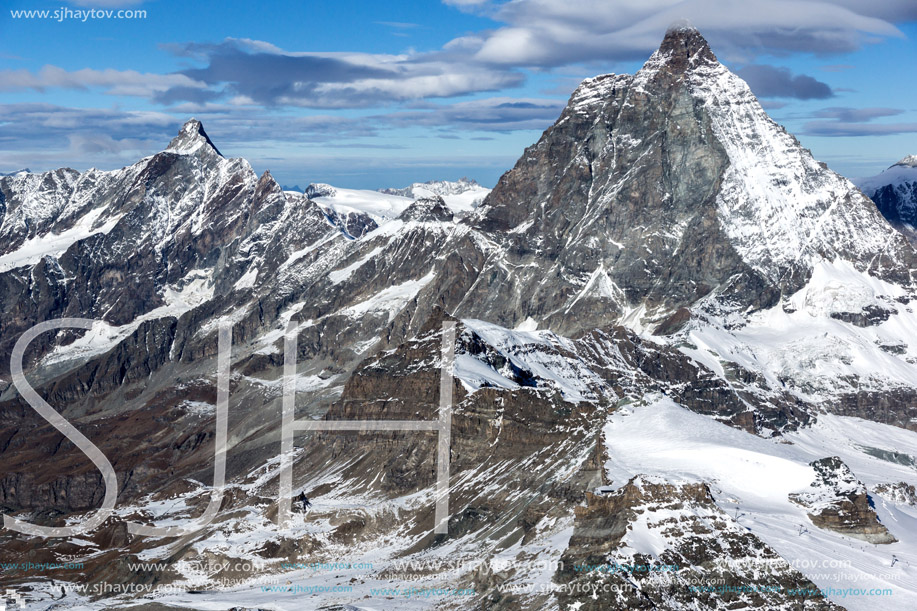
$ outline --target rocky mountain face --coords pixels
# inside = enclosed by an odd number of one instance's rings
[[[508,325],[531,316],[573,334],[607,319],[609,312],[638,326],[668,330],[679,309],[709,297],[737,311],[768,308],[805,286],[817,261],[841,257],[884,278],[910,285],[915,254],[902,238],[891,233],[872,205],[846,180],[823,167],[764,112],[746,84],[720,64],[697,31],[672,32],[636,75],[606,75],[587,80],[575,91],[561,117],[500,181],[486,202],[481,228],[505,232],[507,244],[493,256],[509,258],[489,263],[503,288],[492,292],[490,283],[472,298],[502,305]]]
[[[879,523],[875,511],[871,508],[866,486],[856,478],[839,457],[830,457],[810,463],[816,473],[816,479],[811,485],[812,490],[802,493],[791,495],[791,500],[807,508],[810,517],[815,525],[842,533],[874,543],[890,543],[896,541],[885,526]]]
[[[706,485],[697,483],[672,483],[655,477],[637,476],[613,493],[600,496],[588,493],[586,506],[575,507],[575,525],[558,579],[573,589],[596,592],[592,597],[560,595],[561,601],[581,609],[657,609],[699,608],[837,609],[841,607],[809,593],[817,591],[817,586],[793,568],[763,541],[739,526],[718,506]]]
[[[224,159],[196,120],[189,121],[164,151],[116,171],[21,173],[0,179],[0,392],[0,510],[45,525],[73,520],[98,506],[105,489],[101,475],[87,457],[41,419],[11,384],[10,355],[20,334],[41,321],[64,317],[95,318],[93,329],[41,334],[28,348],[25,365],[31,384],[110,458],[119,480],[118,512],[96,534],[51,542],[0,530],[1,561],[86,559],[78,573],[50,572],[48,577],[67,582],[169,583],[208,591],[214,604],[256,607],[271,601],[252,588],[264,576],[355,588],[320,599],[327,609],[365,600],[390,609],[398,597],[368,592],[391,583],[474,589],[473,597],[430,600],[433,606],[488,609],[605,608],[719,609],[868,607],[820,592],[848,577],[794,564],[806,553],[853,558],[867,572],[886,575],[885,554],[917,560],[917,539],[903,526],[917,519],[908,495],[917,463],[917,327],[914,248],[852,183],[828,170],[767,116],[744,83],[720,64],[697,30],[676,27],[636,75],[605,75],[584,81],[557,120],[477,206],[467,199],[481,189],[470,182],[417,184],[396,193],[366,192],[313,183],[302,193],[282,190],[267,171],[259,177],[244,159]],[[434,420],[438,417],[444,321],[457,323],[451,390],[449,535],[433,534],[437,440],[431,431],[299,432],[295,438],[294,491],[312,498],[312,511],[280,529],[276,518],[285,334],[296,336],[295,417],[299,420]],[[127,534],[125,520],[186,522],[204,510],[213,480],[217,334],[220,323],[232,324],[228,483],[220,519],[195,535],[178,540]],[[176,562],[262,562],[264,570],[207,573],[178,570]],[[369,560],[373,569],[317,575],[301,565],[344,558]],[[917,576],[899,567],[895,592],[917,604]],[[867,535],[890,552],[851,548],[850,535]],[[593,567],[675,567],[636,574]],[[168,565],[136,571],[131,559],[161,560]],[[653,446],[654,439],[671,440],[677,452]],[[220,590],[227,578],[250,589]]]
[[[884,217],[910,239],[912,243],[917,243],[917,155],[909,155],[878,175],[857,180],[857,186],[873,200]]]

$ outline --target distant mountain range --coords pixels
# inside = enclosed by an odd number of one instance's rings
[[[460,217],[469,215],[491,191],[468,178],[462,178],[457,181],[432,181],[424,183],[415,183],[405,188],[386,188],[375,191],[339,188],[323,183],[311,183],[302,192],[313,201],[319,204],[329,216],[337,219],[353,237],[359,237],[376,228],[379,224],[395,218],[403,212],[417,199],[440,197],[452,212]]]

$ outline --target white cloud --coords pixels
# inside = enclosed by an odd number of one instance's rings
[[[722,54],[753,56],[758,53],[810,52],[823,54],[850,51],[877,37],[903,37],[902,33],[890,20],[917,17],[917,3],[894,0],[878,0],[868,3],[848,1],[783,0],[622,0],[612,3],[605,0],[515,0],[504,4],[493,4],[494,18],[507,25],[479,36],[479,45],[474,55],[476,60],[503,65],[557,66],[573,62],[638,58],[655,49],[668,26],[675,21],[687,19],[703,33]],[[474,37],[463,37],[455,43],[465,48],[475,42]]]
[[[467,53],[454,52],[379,54],[348,52],[305,52],[287,51],[262,41],[229,38],[217,44],[192,44],[169,47],[172,52],[205,63],[204,67],[183,70],[183,74],[195,82],[206,83],[210,91],[219,95],[269,106],[294,106],[314,108],[340,108],[369,107],[425,98],[442,98],[503,89],[523,84],[524,76],[513,68],[495,67],[470,60]],[[198,101],[205,99],[199,92],[178,85],[158,98],[161,102]]]
[[[205,84],[197,82],[182,74],[167,74],[143,73],[131,70],[123,71],[111,69],[98,70],[86,68],[70,72],[57,66],[46,65],[35,74],[26,70],[0,70],[0,91],[13,91],[29,89],[40,90],[53,88],[78,89],[101,88],[114,95],[149,96],[158,91],[162,91],[175,87],[204,88]]]

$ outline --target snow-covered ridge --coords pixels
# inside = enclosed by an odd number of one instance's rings
[[[480,205],[491,190],[478,184],[475,180],[464,177],[456,181],[430,181],[423,183],[416,183],[404,188],[388,188],[378,190],[383,193],[418,199],[436,196],[442,197],[446,204],[454,213],[471,211]]]
[[[305,195],[325,209],[332,210],[342,216],[353,214],[365,214],[379,225],[397,217],[414,202],[412,198],[397,195],[393,195],[371,190],[349,189],[341,188],[322,183],[312,183],[306,188]]]
[[[35,265],[45,256],[57,258],[75,243],[97,234],[108,234],[122,217],[120,215],[109,218],[100,223],[100,217],[105,210],[101,207],[91,211],[81,218],[71,227],[63,231],[59,234],[51,233],[27,239],[18,249],[8,254],[0,255],[0,273],[20,267]]]
[[[599,401],[601,392],[613,394],[600,377],[581,360],[563,355],[576,353],[575,343],[550,331],[528,331],[521,329],[512,330],[484,321],[464,318],[461,323],[467,328],[461,339],[455,363],[455,375],[469,391],[473,392],[483,387],[493,387],[511,390],[519,389],[521,385],[512,379],[520,374],[533,377],[529,385],[558,391],[566,401],[577,403],[581,401]],[[502,366],[496,366],[486,353],[473,353],[460,346],[472,341],[472,334],[476,335],[499,353]]]
[[[211,299],[215,293],[209,270],[192,270],[177,285],[164,287],[163,296],[164,305],[154,309],[136,318],[130,323],[119,326],[113,326],[101,320],[95,321],[93,328],[69,345],[56,348],[43,359],[43,366],[72,361],[79,361],[108,352],[135,331],[143,322],[169,317],[177,317]]]
[[[141,217],[144,231],[135,238],[134,249],[145,243],[156,244],[160,248],[182,230],[199,233],[205,229],[214,211],[208,209],[208,200],[220,198],[228,190],[227,185],[232,181],[252,192],[258,179],[245,159],[226,159],[219,155],[198,121],[192,120],[186,123],[164,152],[182,155],[185,159],[175,164],[175,176],[166,176],[146,186],[141,199],[137,198],[138,186],[135,181],[140,174],[150,169],[158,156],[148,157],[122,169],[107,171],[91,169],[81,173],[70,169],[60,169],[39,174],[21,173],[3,179],[8,191],[8,206],[0,224],[0,235],[9,251],[0,257],[0,272],[27,265],[33,265],[44,256],[58,257],[74,244],[96,234],[108,234],[124,216]],[[201,157],[193,156],[205,146],[213,148],[212,154]],[[131,209],[122,209],[125,200],[135,202]]]
[[[319,185],[312,192],[320,195],[311,196],[310,199],[321,206],[331,208],[342,214],[352,213],[356,212],[365,214],[380,224],[395,218],[407,209],[414,200],[396,195],[389,195],[366,189],[343,189],[326,185]],[[309,185],[310,189],[306,189],[307,195],[313,185]]]
[[[679,339],[682,351],[725,378],[724,363],[733,362],[745,369],[761,374],[771,389],[786,390],[805,401],[814,403],[829,402],[841,396],[862,391],[888,391],[912,388],[917,377],[917,315],[912,304],[902,303],[906,292],[902,287],[882,281],[857,270],[848,262],[839,259],[817,263],[807,285],[775,307],[749,315],[737,328],[728,326],[728,321],[707,317],[694,321]],[[850,320],[871,312],[879,314],[874,324],[859,326]]]
[[[862,267],[880,253],[895,259],[895,249],[904,246],[903,239],[887,225],[873,205],[861,195],[850,181],[823,167],[790,135],[767,115],[745,82],[717,62],[700,64],[688,73],[691,93],[708,111],[716,137],[726,150],[730,162],[717,201],[721,224],[746,262],[776,284],[794,268],[811,269],[823,258],[852,257]]]
[[[0,252],[10,252],[18,248],[22,240],[36,237],[41,230],[76,208],[84,205],[88,202],[74,202],[71,194],[78,183],[95,170],[90,170],[82,175],[73,169],[61,169],[38,174],[26,173],[18,173],[4,178],[2,187],[7,199],[0,225]]]

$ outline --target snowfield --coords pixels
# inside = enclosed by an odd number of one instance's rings
[[[901,303],[908,294],[904,288],[878,279],[856,269],[848,262],[838,259],[832,261],[821,260],[815,263],[811,279],[806,286],[774,307],[743,317],[728,327],[724,323],[734,321],[705,317],[692,323],[688,331],[676,337],[682,351],[724,377],[723,362],[730,361],[764,376],[771,388],[788,390],[806,401],[817,402],[861,390],[891,390],[897,388],[912,388],[917,377],[917,316],[913,303]],[[889,312],[887,320],[866,326],[859,326],[838,318],[870,311]]]
[[[44,257],[57,258],[74,244],[97,234],[107,234],[112,230],[121,218],[121,216],[114,216],[101,223],[98,222],[106,210],[103,208],[98,208],[89,212],[72,226],[58,234],[52,233],[33,237],[27,240],[16,250],[0,256],[0,274],[16,268],[35,265]]]
[[[691,412],[666,398],[655,397],[646,404],[621,409],[612,414],[602,432],[608,458],[604,468],[615,489],[637,474],[645,474],[671,481],[707,482],[718,504],[731,517],[778,551],[787,561],[821,588],[892,588],[893,597],[855,596],[831,599],[853,611],[883,608],[903,610],[917,608],[917,507],[903,503],[893,503],[872,493],[875,484],[915,480],[916,468],[883,460],[865,451],[874,448],[905,453],[917,458],[917,433],[855,418],[822,415],[814,426],[775,440],[757,437]],[[804,508],[789,501],[788,494],[805,491],[816,476],[809,462],[831,456],[839,456],[870,489],[880,520],[899,541],[888,545],[874,545],[813,526]]]
[[[379,225],[396,218],[417,199],[440,196],[453,213],[471,213],[491,191],[473,181],[463,180],[454,182],[448,181],[433,181],[429,183],[415,183],[411,186],[403,189],[362,190],[342,188],[322,183],[313,183],[307,191],[312,190],[315,194],[310,198],[324,209],[335,212],[344,217],[355,214],[368,216]]]

